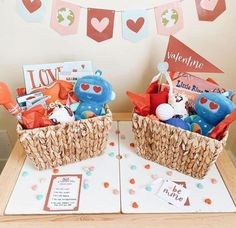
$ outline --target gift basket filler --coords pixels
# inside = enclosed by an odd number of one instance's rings
[[[20,142],[29,158],[39,170],[60,166],[100,155],[104,150],[112,121],[112,114],[107,103],[115,98],[115,94],[110,83],[101,77],[101,71],[97,71],[96,75],[90,75],[79,78],[75,85],[69,81],[58,80],[47,86],[47,88],[41,89],[30,94],[26,94],[24,89],[17,90],[19,96],[16,102],[12,97],[6,84],[0,81],[0,104],[4,106],[18,120],[17,131]]]
[[[168,69],[168,62],[163,62],[158,65],[159,74],[154,77],[146,93],[142,94],[127,92],[127,94],[134,106],[132,121],[132,126],[137,148],[138,155],[167,167],[199,179],[203,178],[207,173],[209,169],[225,146],[228,135],[228,127],[236,118],[236,106],[232,101],[233,91],[224,91],[211,92],[206,90],[201,93],[195,93],[188,90],[177,88],[173,86],[172,78],[177,75],[173,72],[169,74]],[[205,86],[209,84],[209,87],[218,87],[212,79],[205,81],[196,77],[191,78],[195,81],[201,81]],[[168,84],[162,84],[160,78],[165,77]]]

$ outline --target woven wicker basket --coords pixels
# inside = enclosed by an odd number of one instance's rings
[[[56,167],[94,157],[102,154],[105,148],[109,131],[111,127],[112,119],[112,115],[110,110],[106,107],[106,115],[83,120],[75,121],[71,123],[62,124],[41,128],[29,130],[23,130],[19,124],[17,127],[17,132],[21,143],[27,155],[39,170]]]
[[[196,178],[202,179],[207,173],[210,167],[216,160],[226,143],[228,135],[227,135],[220,141],[215,140],[201,135],[199,134],[177,128],[161,122],[157,120],[152,120],[148,117],[144,117],[134,113],[132,119],[133,129],[137,150],[137,154],[146,159],[159,163],[159,164],[178,171]]]

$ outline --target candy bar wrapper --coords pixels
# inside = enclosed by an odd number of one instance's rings
[[[17,102],[22,109],[23,110],[27,110],[28,106],[32,106],[38,101],[43,98],[43,94],[41,92],[37,92],[35,93],[34,93],[26,95],[20,96],[16,98]]]

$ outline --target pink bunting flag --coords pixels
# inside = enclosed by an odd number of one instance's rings
[[[95,41],[100,42],[104,41],[113,37],[114,19],[115,12],[114,10],[110,10],[98,9],[88,8],[87,21],[87,36],[95,40]]]
[[[161,5],[155,8],[156,24],[158,33],[162,35],[168,35],[166,36],[172,35],[184,28],[183,18],[183,14],[181,4],[178,0],[177,2],[168,3],[168,4]]]
[[[80,11],[80,6],[77,5],[72,3],[67,2],[60,0],[54,0],[53,3],[52,8],[51,25],[50,23],[51,28],[58,32],[59,34],[63,35],[67,35],[76,34],[77,32],[79,19]]]

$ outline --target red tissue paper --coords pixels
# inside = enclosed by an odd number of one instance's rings
[[[36,105],[36,106],[28,110],[23,112],[22,115],[21,123],[24,128],[27,129],[32,129],[37,128],[49,126],[54,124],[53,123],[47,116],[47,112],[43,107],[42,105]]]

